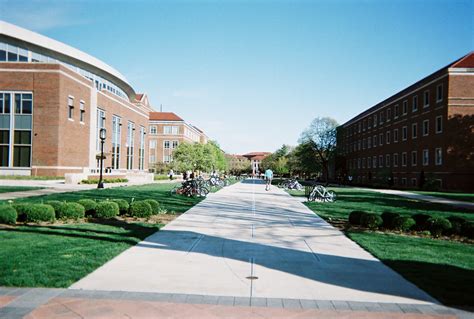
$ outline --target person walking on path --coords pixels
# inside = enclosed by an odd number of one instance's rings
[[[270,190],[271,184],[273,177],[273,171],[271,169],[267,169],[264,174],[266,182],[266,186],[265,190],[268,191]]]
[[[169,174],[169,179],[172,180],[173,180],[174,173],[173,169],[170,169]]]

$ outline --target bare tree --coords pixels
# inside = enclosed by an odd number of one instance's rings
[[[314,119],[308,128],[301,134],[300,143],[303,144],[308,143],[313,150],[315,155],[315,161],[321,165],[323,172],[323,177],[326,182],[328,182],[329,174],[329,164],[331,159],[334,155],[336,148],[336,129],[338,124],[334,119],[326,117],[321,118],[319,117]]]

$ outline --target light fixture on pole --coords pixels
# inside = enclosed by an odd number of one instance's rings
[[[104,188],[103,179],[103,171],[104,149],[104,145],[106,137],[106,130],[105,128],[101,128],[99,134],[99,136],[101,144],[101,148],[100,165],[100,175],[98,184],[97,188],[99,189]]]

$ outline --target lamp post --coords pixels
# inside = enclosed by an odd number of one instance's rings
[[[104,150],[104,144],[106,137],[106,130],[105,128],[101,128],[100,131],[99,136],[101,143],[101,149],[100,168],[100,175],[98,184],[97,188],[99,189],[104,188],[103,179],[103,174],[102,176],[103,170],[103,165],[104,153],[103,148]]]

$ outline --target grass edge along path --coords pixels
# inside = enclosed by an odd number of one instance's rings
[[[163,225],[143,223],[129,222],[112,219],[108,220],[94,220],[89,223],[76,223],[56,225],[34,225],[0,226],[0,286],[29,287],[68,287],[73,283],[87,275],[128,248],[136,244],[158,230]],[[169,191],[175,184],[150,184],[146,185],[122,187],[97,190],[97,189],[66,193],[53,194],[19,199],[14,202],[42,202],[50,200],[75,201],[85,198],[100,200],[121,198],[130,202],[132,198],[136,200],[151,198],[159,201],[161,207],[171,213],[183,213],[203,199],[182,196],[170,196]]]
[[[452,306],[474,306],[474,245],[446,240],[417,237],[406,235],[379,232],[346,230],[345,234],[359,245],[410,281],[444,304]],[[338,195],[338,200],[334,203],[305,203],[306,206],[327,221],[342,219],[347,220],[349,213],[354,210],[361,210],[380,214],[385,211],[397,212],[403,215],[410,215],[418,213],[423,213],[435,216],[446,217],[453,215],[463,217],[470,220],[474,220],[474,214],[470,211],[451,207],[446,205],[429,203],[397,196],[347,188],[332,188]],[[302,196],[301,192],[290,191],[293,196]]]
[[[0,194],[7,193],[15,192],[19,192],[35,190],[44,189],[44,187],[25,186],[2,186],[4,185],[0,186]]]

